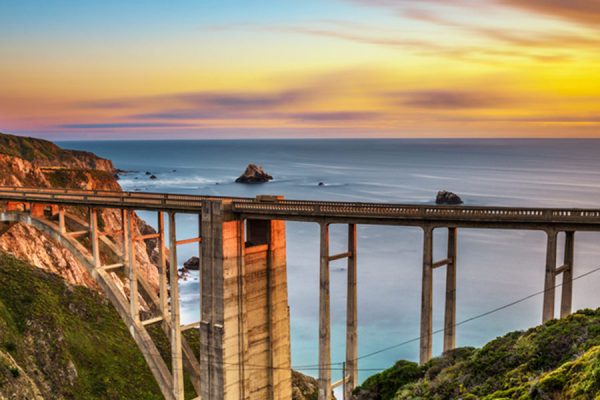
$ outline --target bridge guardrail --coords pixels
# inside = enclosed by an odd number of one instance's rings
[[[0,199],[7,201],[62,203],[80,205],[95,205],[109,207],[119,207],[155,209],[170,209],[199,212],[205,200],[225,200],[231,202],[231,209],[234,213],[245,214],[269,214],[283,216],[328,217],[349,217],[405,219],[446,219],[484,221],[500,221],[567,223],[571,222],[582,223],[600,223],[600,209],[537,208],[460,206],[437,206],[408,204],[374,203],[271,199],[268,201],[252,198],[137,192],[115,192],[99,190],[83,190],[9,187],[0,187]]]

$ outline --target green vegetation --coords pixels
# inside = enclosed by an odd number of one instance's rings
[[[45,171],[44,173],[52,188],[69,189],[81,189],[81,183],[93,182],[94,187],[104,190],[118,190],[118,186],[112,173],[100,170],[78,169],[56,169]]]
[[[162,399],[161,394],[141,354],[118,315],[102,296],[86,288],[67,285],[60,277],[46,273],[0,252],[0,347],[0,397],[4,397],[3,388],[12,387],[22,380],[26,386],[24,373],[36,384],[44,398],[87,399]],[[20,368],[10,362],[11,357]]]
[[[524,332],[513,332],[492,341],[480,349],[460,348],[433,359],[422,367],[408,361],[400,361],[393,367],[369,378],[355,391],[356,399],[420,399],[424,400],[477,399],[485,400],[500,399],[537,399],[541,400],[566,399],[600,399],[600,309],[580,311],[563,320],[554,320]]]

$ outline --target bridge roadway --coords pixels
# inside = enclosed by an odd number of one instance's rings
[[[463,228],[542,230],[547,236],[542,317],[544,322],[555,317],[556,277],[562,273],[560,318],[571,314],[575,231],[600,231],[600,209],[453,206],[290,200],[275,196],[258,196],[254,198],[207,196],[177,194],[9,187],[0,187],[0,202],[7,203],[6,212],[0,213],[1,221],[18,221],[32,224],[72,247],[104,289],[136,339],[165,397],[170,400],[183,400],[183,367],[190,373],[199,399],[257,399],[282,400],[291,397],[289,338],[284,221],[314,222],[320,224],[319,309],[319,400],[329,400],[332,388],[342,385],[348,398],[357,383],[357,245],[356,228],[357,224],[412,226],[423,229],[423,249],[420,339],[420,363],[428,361],[432,356],[433,270],[445,266],[446,278],[444,316],[444,351],[454,349],[456,340],[456,282],[458,229]],[[329,276],[330,261],[347,259],[346,375],[339,382],[331,383],[330,281]],[[180,326],[177,290],[177,244],[198,243],[201,262],[201,321],[189,326]],[[145,240],[158,237],[160,249],[160,293],[146,301],[159,306],[160,316],[140,321],[137,281],[144,287],[144,283],[138,275],[133,249],[135,240]],[[122,263],[101,266],[100,242],[117,239],[113,233],[99,231],[96,210],[104,208],[121,209],[123,249],[117,251]],[[171,372],[156,353],[156,348],[143,327],[161,321],[171,340]],[[158,234],[134,237],[134,210],[157,211],[159,224]],[[175,217],[177,213],[197,214],[201,233],[198,238],[180,240],[176,238]],[[329,247],[329,224],[346,224],[348,228],[348,249],[343,253],[331,255]],[[83,231],[67,232],[65,205],[89,208],[89,222]],[[433,230],[440,228],[448,229],[447,256],[440,261],[433,261]],[[201,347],[200,360],[196,359],[181,332],[192,327],[199,329]],[[120,271],[128,278],[129,294],[119,292],[110,281],[108,271]],[[557,237],[560,232],[565,233],[563,262],[557,265]],[[91,250],[84,249],[74,238],[82,233],[90,236]],[[245,373],[246,365],[265,365],[260,375]],[[166,260],[165,235],[169,236],[168,266]],[[169,231],[165,232],[164,213],[169,217]],[[170,297],[166,281],[167,270],[171,278]]]
[[[428,205],[322,201],[310,200],[286,200],[273,196],[260,196],[253,198],[139,192],[126,192],[91,190],[53,189],[12,187],[0,187],[0,200],[33,203],[46,203],[76,206],[167,211],[186,213],[201,213],[202,205],[207,200],[224,201],[226,210],[235,215],[248,219],[275,219],[293,221],[383,225],[448,227],[546,230],[551,229],[563,231],[574,230],[600,231],[600,209],[559,208],[502,207],[451,205]]]

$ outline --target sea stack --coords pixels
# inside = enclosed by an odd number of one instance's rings
[[[199,257],[193,256],[184,263],[184,268],[188,270],[192,270],[196,271],[199,270],[200,264],[200,262]]]
[[[454,205],[463,204],[463,202],[461,198],[457,195],[455,193],[443,190],[438,192],[436,198],[436,204],[441,205]]]
[[[255,164],[249,164],[244,172],[241,176],[236,179],[235,183],[264,183],[269,181],[273,179],[273,177],[265,172],[262,167]]]

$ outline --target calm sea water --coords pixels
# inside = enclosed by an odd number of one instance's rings
[[[277,194],[292,199],[315,199],[380,202],[431,203],[439,189],[455,191],[470,205],[600,207],[600,141],[579,140],[262,140],[258,141],[106,141],[62,142],[63,147],[90,151],[114,161],[116,167],[134,172],[124,175],[120,182],[124,190],[131,190],[238,196]],[[358,233],[359,354],[365,354],[419,336],[419,324],[422,233],[414,228],[359,226]],[[545,254],[545,235],[537,232],[470,229],[459,231],[457,312],[459,321],[543,289]],[[291,316],[293,365],[317,364],[319,235],[317,224],[288,223],[288,275]],[[541,295],[515,306],[460,326],[457,331],[459,346],[479,346],[504,333],[538,324],[541,318]],[[332,361],[342,361],[344,356],[345,290],[346,278],[344,261],[332,265]],[[600,234],[577,233],[575,276],[600,266]],[[600,272],[574,282],[574,308],[600,307]],[[399,358],[418,360],[418,345],[414,342],[360,361],[360,369],[386,368]],[[182,284],[183,322],[197,321],[199,293],[197,274]],[[276,178],[268,184],[254,185],[234,184],[234,180],[250,161],[261,165]],[[434,331],[443,325],[444,270],[434,272]],[[342,251],[346,240],[345,227],[333,227],[331,235],[332,253]],[[179,236],[190,236],[196,233],[196,222],[190,217],[180,216],[178,220]],[[435,258],[444,258],[445,231],[435,235]],[[179,248],[180,263],[198,252],[195,245]],[[434,353],[441,352],[442,338],[434,336]],[[152,225],[156,223],[154,214],[141,212]],[[144,171],[153,172],[159,179],[149,180]],[[360,371],[362,380],[374,372]]]

